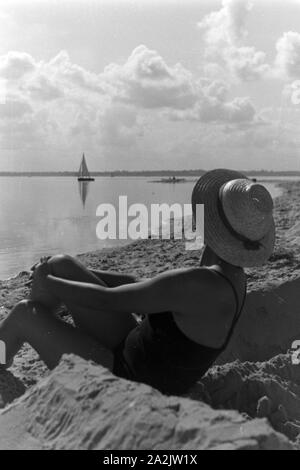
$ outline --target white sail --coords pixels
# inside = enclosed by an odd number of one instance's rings
[[[88,169],[84,153],[83,155],[79,171],[79,177],[82,178],[90,178],[90,174]]]

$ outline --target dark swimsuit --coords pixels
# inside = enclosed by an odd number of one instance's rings
[[[175,394],[185,394],[207,371],[226,348],[231,338],[245,302],[246,287],[242,303],[240,303],[236,289],[233,283],[217,269],[212,269],[223,277],[231,286],[235,296],[237,308],[232,325],[223,346],[218,349],[201,345],[190,339],[181,331],[175,322],[172,312],[166,312],[158,314],[147,315],[139,325],[135,327],[114,351],[114,367],[113,371],[117,376],[149,385],[168,395]]]

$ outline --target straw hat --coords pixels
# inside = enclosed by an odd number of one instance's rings
[[[273,217],[273,199],[265,187],[252,181],[239,172],[225,169],[217,169],[208,172],[200,178],[193,189],[192,198],[193,215],[196,210],[196,204],[204,204],[204,242],[221,258],[231,264],[242,267],[250,267],[262,265],[268,260],[274,249],[275,237],[275,227]]]

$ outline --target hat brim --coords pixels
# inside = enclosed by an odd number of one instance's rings
[[[273,218],[268,232],[260,241],[260,247],[254,251],[246,248],[244,243],[232,234],[221,219],[218,208],[219,196],[220,188],[229,181],[236,179],[249,179],[244,175],[237,171],[222,169],[216,169],[208,172],[201,177],[196,184],[193,190],[192,200],[194,204],[204,204],[204,243],[208,245],[219,257],[233,265],[243,267],[251,267],[263,265],[270,257],[274,249],[275,239],[275,226]]]

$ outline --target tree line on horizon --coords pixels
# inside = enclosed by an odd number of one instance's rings
[[[148,176],[152,177],[161,176],[200,176],[206,172],[206,170],[198,169],[192,170],[137,170],[133,171],[127,170],[99,171],[89,172],[93,176]],[[0,171],[0,176],[67,176],[74,177],[78,176],[78,173],[73,171]],[[246,175],[257,176],[300,176],[300,171],[296,170],[287,170],[283,171],[273,170],[266,170],[260,169],[262,170],[239,170]]]

